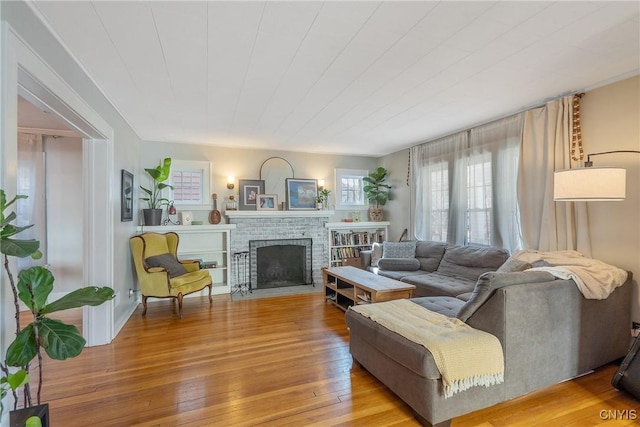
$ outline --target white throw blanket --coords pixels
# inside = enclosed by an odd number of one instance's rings
[[[456,318],[452,318],[433,312],[405,299],[401,299],[372,304],[352,306],[352,310],[361,314],[408,339],[424,346],[432,355],[442,377],[445,399],[456,393],[481,384],[486,387],[504,382],[504,359],[501,344],[496,337],[486,332],[473,328]]]
[[[557,277],[563,279],[573,279],[581,293],[588,299],[605,299],[618,287],[625,283],[628,275],[626,271],[598,260],[584,257],[580,252],[571,250],[546,252],[527,249],[513,253],[512,257],[532,264],[539,261],[545,261],[550,266],[536,267],[529,270],[547,271]]]

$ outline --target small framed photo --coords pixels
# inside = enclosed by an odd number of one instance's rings
[[[278,196],[275,194],[259,194],[257,197],[257,210],[277,210],[278,202]]]
[[[318,192],[316,179],[304,179],[286,178],[286,189],[287,205],[289,210],[315,210],[317,206],[317,198]]]
[[[264,180],[256,180],[240,179],[239,182],[240,197],[239,204],[239,210],[256,210],[257,202],[257,195],[264,193]]]
[[[123,169],[122,168],[121,175],[121,222],[133,221],[133,179],[134,181],[133,174]]]

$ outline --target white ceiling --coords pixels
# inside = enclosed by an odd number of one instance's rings
[[[301,151],[379,156],[519,111],[563,94],[586,89],[640,73],[640,2],[585,1],[541,2],[326,1],[269,1],[265,2],[229,1],[38,1],[30,3],[143,140]]]

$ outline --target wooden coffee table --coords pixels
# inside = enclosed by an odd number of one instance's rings
[[[370,272],[351,266],[342,266],[323,269],[323,281],[325,292],[325,299],[343,310],[347,310],[349,306],[356,304],[365,304],[405,298],[410,298],[416,286],[374,274]]]

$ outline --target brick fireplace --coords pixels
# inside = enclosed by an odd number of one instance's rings
[[[307,254],[304,259],[309,261],[311,268],[310,277],[314,285],[321,286],[322,282],[322,273],[321,268],[328,265],[329,253],[328,235],[327,230],[324,226],[334,211],[227,211],[226,214],[231,224],[236,224],[236,229],[232,230],[230,236],[230,250],[231,254],[245,251],[249,252],[249,264],[248,268],[251,273],[252,288],[256,288],[257,281],[257,256],[250,251],[250,241],[270,241],[295,242],[294,245],[298,245],[298,239],[309,239]],[[231,286],[235,285],[235,277],[230,276]]]

